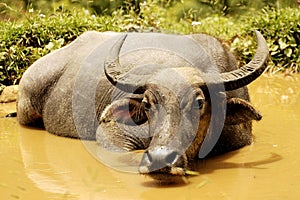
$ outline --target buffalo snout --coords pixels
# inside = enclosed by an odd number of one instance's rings
[[[153,149],[150,149],[146,150],[142,158],[141,163],[139,168],[139,172],[142,174],[149,175],[153,178],[160,181],[165,182],[173,182],[174,179],[185,175],[186,165],[187,162],[184,155],[182,155],[177,151],[176,150],[171,148],[172,147],[160,146],[162,147],[157,147]]]

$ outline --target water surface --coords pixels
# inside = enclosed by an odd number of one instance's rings
[[[252,199],[278,200],[285,199],[299,199],[300,195],[300,82],[300,76],[286,77],[281,76],[271,77],[263,76],[249,86],[253,104],[263,113],[263,120],[254,124],[255,143],[236,151],[202,161],[196,163],[200,175],[188,178],[188,183],[181,185],[160,185],[154,182],[150,178],[136,174],[119,172],[105,166],[96,160],[85,148],[81,141],[54,136],[42,130],[20,126],[14,118],[0,118],[0,199],[29,199],[124,199],[210,199]],[[0,117],[15,110],[15,103],[0,105]]]

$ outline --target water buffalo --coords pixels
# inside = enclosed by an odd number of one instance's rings
[[[139,173],[149,175],[153,178],[162,181],[173,181],[186,174],[192,160],[198,157],[203,157],[209,154],[218,154],[239,148],[252,143],[252,120],[260,120],[261,116],[250,103],[248,92],[246,86],[262,74],[266,66],[268,58],[268,50],[266,42],[262,35],[256,31],[258,45],[256,54],[249,63],[239,68],[236,60],[231,52],[215,38],[205,34],[183,35],[173,35],[157,33],[119,33],[107,32],[101,33],[92,31],[84,33],[72,43],[38,60],[26,71],[21,79],[17,104],[18,122],[23,125],[44,126],[48,132],[62,136],[92,140],[96,139],[99,144],[106,149],[114,151],[129,151],[139,149],[145,149],[139,168]]]

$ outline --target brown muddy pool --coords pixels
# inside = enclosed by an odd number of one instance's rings
[[[188,178],[187,183],[180,185],[160,185],[148,178],[137,174],[120,172],[110,168],[97,161],[87,150],[81,141],[77,140],[59,137],[52,135],[43,130],[19,126],[15,118],[0,118],[0,200],[19,199],[37,199],[41,200],[48,199],[80,199],[84,200],[95,199],[173,199],[203,199],[223,199],[227,200],[236,199],[260,199],[269,200],[294,199],[300,199],[300,76],[284,77],[280,75],[275,77],[262,77],[255,81],[249,86],[253,104],[263,113],[263,120],[254,124],[255,143],[236,151],[202,161],[196,162],[200,175]],[[0,104],[0,117],[15,110],[15,103]]]

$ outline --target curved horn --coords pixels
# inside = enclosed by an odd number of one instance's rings
[[[121,66],[119,60],[119,55],[122,47],[126,39],[127,35],[127,34],[121,36],[113,46],[104,64],[104,71],[107,78],[111,83],[121,90],[132,93],[134,92],[137,93],[143,93],[145,90],[145,84],[141,81],[135,80],[135,82],[126,81],[129,80],[131,75],[127,73],[128,69]],[[132,81],[135,78],[131,78]]]
[[[121,68],[119,61],[119,54],[122,47],[127,36],[127,34],[124,35],[123,34],[113,46],[109,53],[108,57],[105,61],[104,66],[104,71],[106,76],[110,82],[114,85],[116,85],[119,77],[122,73],[120,72]]]
[[[269,54],[269,52],[267,44],[264,38],[260,32],[259,31],[255,31],[257,39],[257,44],[258,42],[256,53],[252,60],[247,64],[238,69],[235,70],[230,72],[223,73],[219,76],[221,76],[221,81],[223,81],[224,85],[226,91],[233,90],[237,89],[246,85],[250,83],[260,76],[263,72],[265,69],[267,65]]]

